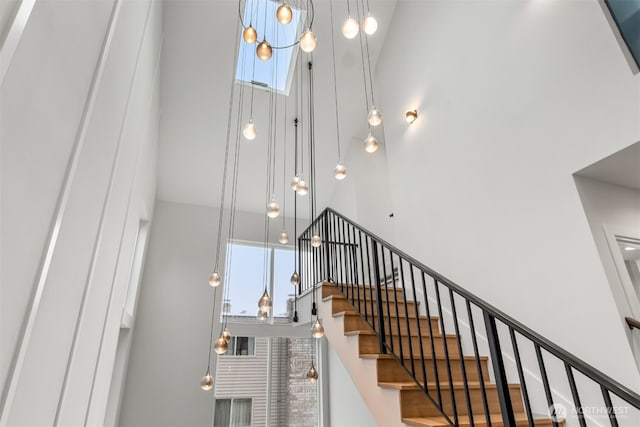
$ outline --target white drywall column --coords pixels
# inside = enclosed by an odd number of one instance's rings
[[[115,350],[120,320],[140,220],[151,216],[155,189],[155,142],[157,121],[156,82],[154,75],[160,46],[160,15],[158,2],[115,0],[88,2],[37,2],[2,84],[1,108],[2,156],[2,264],[9,267],[2,270],[2,334],[8,345],[2,349],[3,398],[0,425],[78,425],[86,422],[91,405],[106,406]]]

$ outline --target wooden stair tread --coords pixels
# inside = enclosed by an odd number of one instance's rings
[[[395,360],[397,358],[391,354],[369,353],[360,354],[360,358],[365,359],[391,359]],[[446,357],[443,355],[436,355],[435,360],[446,360]],[[464,356],[465,360],[475,361],[476,358],[473,356]],[[460,358],[456,355],[450,355],[449,359],[458,361]],[[425,354],[425,360],[432,360],[433,358],[431,354]],[[480,356],[479,359],[483,361],[487,361],[489,357],[485,356]],[[420,360],[421,356],[417,354],[413,356],[413,360]],[[410,360],[411,358],[409,354],[405,354],[403,358],[405,360]]]
[[[449,424],[444,417],[412,417],[408,418],[402,418],[402,422],[410,426],[419,427],[449,427]],[[490,413],[491,426],[495,427],[504,427],[501,414]],[[485,414],[473,415],[473,420],[474,426],[483,427],[487,426],[486,418]],[[526,414],[519,413],[514,414],[517,426],[529,426]],[[547,418],[534,418],[534,425],[544,427],[553,425],[551,419]],[[459,427],[466,427],[471,425],[469,415],[461,415],[458,417]],[[564,425],[564,421],[559,421],[559,425]],[[453,421],[453,416],[450,417]]]
[[[346,336],[355,336],[362,335],[373,336],[377,336],[377,333],[371,330],[355,330],[351,331],[345,331],[344,334]],[[431,337],[438,339],[442,339],[442,335],[438,333],[432,336],[428,335],[423,335],[422,338],[427,339]],[[447,334],[446,336],[449,338],[454,338],[457,336],[454,334]],[[400,336],[403,337],[409,337],[408,333],[401,333]],[[399,335],[396,333],[394,333],[393,338],[397,337]],[[411,337],[417,338],[417,335],[411,335]],[[387,335],[387,338],[391,337]]]
[[[337,317],[349,315],[356,315],[360,317],[364,318],[364,316],[355,310],[344,310],[332,314],[332,317]],[[402,314],[399,316],[394,315],[393,313],[390,317],[394,318],[399,317],[403,319],[407,317]],[[427,317],[423,315],[420,315],[419,318],[423,320],[427,320]],[[430,318],[433,320],[438,320],[438,318],[433,316]],[[370,316],[376,317],[374,313]],[[415,319],[416,318],[410,317],[411,320]]]
[[[421,390],[420,386],[413,381],[406,381],[399,382],[378,382],[378,386],[382,388],[401,390]],[[477,382],[468,382],[467,386],[470,390],[481,389],[481,383]],[[457,382],[453,382],[453,389],[465,389],[464,382],[461,381]],[[440,382],[440,390],[449,390],[450,386],[450,382]],[[489,383],[485,382],[484,386],[485,390],[495,389],[496,385],[493,383]],[[428,390],[436,390],[437,388],[435,384],[428,384]],[[510,388],[515,387],[519,387],[519,384],[509,384]]]
[[[342,294],[333,294],[322,298],[322,302],[327,302],[332,300],[335,299],[346,300],[348,299],[346,295]],[[415,304],[416,302],[412,300],[406,300],[407,304]],[[395,305],[395,300],[391,301],[388,301],[390,305]],[[371,298],[366,298],[366,302],[369,303],[371,302]],[[404,303],[403,299],[402,301],[398,301],[398,305],[403,304],[405,304]],[[364,303],[365,302],[365,298],[361,298],[360,301]],[[386,304],[386,299],[384,302],[385,306]],[[418,306],[421,302],[417,302]],[[350,297],[349,300],[351,300]]]

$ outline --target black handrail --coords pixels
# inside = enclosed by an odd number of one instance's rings
[[[456,402],[450,357],[452,350],[460,358],[463,384],[468,398],[469,393],[468,378],[472,369],[466,365],[462,354],[462,338],[458,324],[461,314],[456,312],[457,298],[464,300],[466,319],[469,323],[480,386],[487,425],[491,425],[487,394],[484,384],[485,376],[478,350],[473,309],[481,311],[486,330],[490,353],[504,425],[515,425],[514,411],[502,355],[500,336],[497,323],[507,327],[510,338],[507,343],[512,348],[524,399],[524,404],[529,422],[533,426],[531,405],[520,354],[517,337],[525,338],[533,344],[548,403],[553,408],[554,401],[542,350],[560,360],[565,367],[580,424],[584,422],[580,398],[573,375],[574,371],[579,372],[599,385],[613,425],[618,425],[609,395],[614,394],[635,408],[640,410],[640,395],[555,344],[490,304],[395,247],[380,237],[330,208],[326,208],[299,237],[300,258],[304,264],[301,270],[301,291],[314,287],[320,282],[328,280],[337,284],[369,325],[378,335],[381,353],[390,353],[399,361],[451,425],[458,425],[458,412],[467,414],[473,426],[473,409],[470,400]],[[439,321],[442,332],[442,342],[436,344],[429,311],[428,287],[434,289]],[[447,335],[442,309],[444,304],[450,305],[455,335]],[[438,372],[436,348],[445,350],[446,371]],[[434,383],[427,375],[427,369],[432,369],[438,398],[430,396],[428,382]],[[422,280],[423,301],[417,300],[414,271]],[[310,239],[313,234],[320,234],[324,243],[320,248],[312,248]],[[422,316],[418,313],[417,305],[424,302],[427,326],[421,326]],[[449,382],[450,397],[444,396],[439,385],[444,378]],[[414,347],[411,329],[420,339]],[[427,285],[425,275],[433,278],[433,286]],[[406,300],[407,291],[413,295],[415,302]],[[434,362],[431,368],[424,360],[429,357]],[[430,341],[427,347],[423,348],[422,338]],[[457,341],[455,346],[447,343],[452,337]],[[440,287],[445,286],[446,290],[441,296]],[[404,313],[404,321],[400,321],[400,313]],[[410,320],[412,310],[416,321]],[[402,300],[397,295],[401,289]],[[393,323],[391,313],[396,313]],[[445,399],[450,399],[447,407]],[[554,425],[559,424],[552,418]]]

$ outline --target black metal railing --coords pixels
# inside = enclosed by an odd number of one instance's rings
[[[308,291],[324,281],[336,284],[362,318],[378,336],[379,353],[392,355],[425,394],[428,402],[451,425],[478,423],[489,426],[501,419],[504,426],[534,425],[536,418],[550,418],[554,427],[565,421],[567,426],[603,425],[599,419],[604,418],[612,427],[640,425],[640,395],[629,389],[509,316],[335,211],[327,207],[299,237],[299,269],[301,276],[300,292]]]

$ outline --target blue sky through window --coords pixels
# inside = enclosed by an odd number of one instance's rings
[[[255,52],[257,44],[265,38],[273,46],[287,46],[293,44],[296,40],[296,36],[300,34],[303,25],[304,17],[301,11],[290,5],[293,12],[292,21],[286,25],[280,24],[276,18],[276,12],[281,2],[270,1],[246,0],[243,19],[246,26],[250,24],[257,30],[258,38],[256,43],[249,45],[241,38],[240,43],[238,61],[236,71],[236,81],[251,84],[252,80],[259,83],[258,88],[264,85],[288,96],[298,49],[298,45],[285,49],[273,49],[273,54],[271,60],[265,61],[258,59]]]

